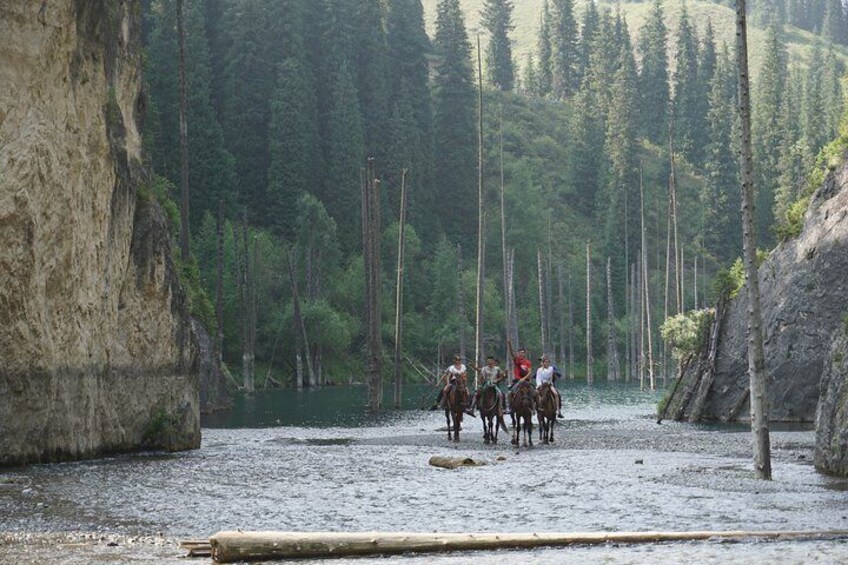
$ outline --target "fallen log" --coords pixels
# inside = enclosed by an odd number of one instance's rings
[[[455,469],[464,466],[481,466],[486,464],[483,462],[477,461],[469,457],[461,458],[463,457],[454,457],[432,456],[429,461],[429,465],[449,469]]]
[[[383,532],[361,533],[315,532],[249,532],[229,531],[219,532],[210,538],[213,559],[220,563],[244,561],[299,558],[323,558],[391,554],[485,550],[586,545],[609,543],[644,543],[722,539],[747,540],[848,539],[848,530],[834,531],[702,531],[680,532],[597,532],[506,534],[502,533],[388,533]]]

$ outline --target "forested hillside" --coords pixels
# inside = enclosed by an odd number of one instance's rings
[[[484,48],[485,328],[486,350],[503,356],[507,317],[518,323],[510,332],[534,354],[549,350],[572,377],[586,374],[586,242],[590,242],[591,321],[596,374],[606,375],[606,352],[616,350],[623,363],[622,376],[631,374],[642,310],[648,306],[655,353],[664,316],[706,304],[714,274],[741,254],[736,151],[736,90],[730,7],[702,2],[632,2],[616,6],[560,0],[385,0],[185,0],[190,216],[193,261],[181,266],[188,281],[195,281],[191,304],[207,325],[214,327],[219,263],[224,359],[238,373],[254,317],[258,385],[293,383],[299,350],[309,355],[315,382],[361,380],[364,336],[364,275],[360,211],[361,169],[372,156],[382,183],[384,342],[391,345],[401,170],[410,171],[404,309],[407,376],[412,379],[461,348],[472,357],[477,226],[476,25]],[[835,135],[843,107],[841,83],[846,20],[838,3],[816,1],[754,6],[754,134],[761,246],[794,234],[804,205],[820,148]],[[147,93],[145,140],[151,173],[148,193],[163,200],[177,234],[180,171],[176,13],[174,0],[144,2]],[[505,284],[503,264],[514,255],[513,285]],[[504,190],[504,239],[501,230],[501,185]]]

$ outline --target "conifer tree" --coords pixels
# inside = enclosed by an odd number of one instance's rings
[[[641,128],[644,136],[655,144],[662,145],[667,133],[667,115],[670,97],[667,50],[667,29],[664,22],[664,15],[661,0],[655,0],[654,5],[646,22],[641,31],[638,48],[641,58],[641,66],[639,81]]]
[[[581,85],[590,64],[590,56],[595,37],[599,24],[599,15],[596,4],[594,0],[590,0],[587,4],[584,12],[581,26],[580,49],[580,58],[578,72],[578,79]]]
[[[410,128],[407,138],[395,142],[409,148],[412,156],[408,165],[409,173],[409,220],[426,240],[436,242],[439,225],[436,209],[436,196],[433,184],[433,160],[434,152],[433,111],[429,81],[429,70],[426,54],[431,51],[430,42],[425,31],[423,9],[420,0],[389,0],[387,18],[387,51],[392,54],[388,63],[390,84],[400,87],[405,96],[414,122],[414,128]],[[384,187],[387,193],[397,192],[397,182],[390,182]],[[388,170],[385,176],[398,181],[399,170]]]
[[[441,215],[445,232],[452,241],[474,241],[474,219],[476,215],[476,129],[475,125],[476,97],[470,62],[471,49],[459,0],[440,0],[438,4],[434,47],[440,59],[435,79],[434,106],[434,127],[437,152],[437,167],[440,172],[438,189],[439,201],[452,203]]]
[[[726,44],[717,58],[716,68],[710,86],[707,126],[709,139],[706,149],[705,182],[701,197],[703,216],[700,232],[704,235],[703,244],[709,252],[717,256],[724,262],[733,261],[741,247],[741,238],[735,220],[740,204],[739,192],[736,188],[738,176],[736,118],[736,85],[734,64]]]
[[[291,238],[294,234],[295,224],[295,204],[302,195],[314,186],[318,147],[318,125],[316,103],[311,79],[303,61],[290,57],[281,62],[278,70],[275,89],[271,102],[271,119],[269,127],[269,145],[270,161],[267,193],[262,200],[264,204],[257,212],[264,224],[270,226],[277,235]]]
[[[336,73],[332,91],[332,106],[329,113],[328,124],[328,138],[327,169],[324,175],[324,187],[321,200],[338,227],[339,238],[346,252],[351,252],[359,245],[358,238],[360,226],[358,214],[352,214],[360,200],[360,169],[365,156],[364,143],[364,127],[355,84],[349,66],[342,60]]]
[[[787,210],[798,197],[798,192],[808,173],[806,166],[805,157],[808,153],[801,138],[801,132],[800,125],[797,120],[797,109],[801,107],[802,94],[803,88],[800,80],[801,72],[798,68],[788,70],[785,90],[780,111],[780,126],[781,134],[778,163],[779,171],[774,206],[774,217],[778,224],[785,220]]]
[[[820,149],[827,141],[827,135],[825,97],[823,90],[823,59],[821,51],[817,43],[814,47],[804,86],[801,112],[802,134],[806,148],[809,152],[806,160],[809,167],[813,165],[815,157]]]
[[[571,96],[578,87],[577,74],[579,66],[577,26],[573,11],[573,0],[553,0],[553,6],[551,32],[553,84],[553,92],[556,97],[567,98]]]
[[[513,90],[515,82],[515,75],[509,34],[513,28],[512,19],[513,4],[512,0],[486,0],[481,14],[482,24],[489,33],[489,42],[486,49],[486,66],[489,83],[496,88],[507,91]]]
[[[604,132],[602,119],[598,114],[598,107],[594,90],[589,87],[584,79],[584,86],[575,94],[574,105],[570,126],[570,136],[573,141],[572,151],[570,152],[569,175],[573,179],[575,194],[575,205],[580,212],[588,216],[594,214],[598,191],[601,184],[600,174],[603,162]]]
[[[824,0],[824,14],[821,29],[821,35],[827,40],[832,43],[845,44],[848,37],[846,26],[846,16],[844,11],[844,7],[841,0]]]
[[[523,70],[523,77],[521,83],[521,89],[526,95],[542,97],[540,86],[539,74],[532,54],[528,54]]]
[[[678,25],[676,47],[676,65],[674,75],[674,93],[672,103],[674,115],[674,132],[676,149],[684,155],[690,163],[698,163],[697,149],[694,137],[701,127],[699,96],[697,39],[684,3]]]
[[[775,23],[769,27],[766,42],[765,56],[753,94],[752,144],[755,159],[756,205],[756,224],[761,227],[758,234],[761,245],[771,240],[769,228],[773,223],[774,198],[779,174],[778,168],[779,150],[781,141],[780,116],[783,94],[785,88],[787,59],[786,50]]]
[[[222,129],[212,105],[210,60],[203,19],[202,4],[199,0],[187,0],[184,4],[184,12],[186,35],[186,64],[187,136],[191,190],[192,228],[199,227],[205,211],[215,211],[219,199],[232,204],[235,184],[233,157],[225,148]],[[159,116],[159,137],[153,157],[155,169],[177,185],[180,178],[180,168],[177,69],[178,52],[176,32],[174,0],[160,0],[150,37],[148,78],[153,99]]]
[[[537,43],[538,57],[538,80],[539,86],[538,93],[540,97],[544,97],[548,96],[552,93],[553,85],[553,61],[551,31],[551,15],[549,7],[548,0],[544,0],[543,7],[540,18],[540,25]]]

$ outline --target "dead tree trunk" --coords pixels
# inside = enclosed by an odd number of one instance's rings
[[[502,104],[499,111],[499,133],[500,155],[500,218],[502,253],[503,281],[504,314],[505,332],[505,344],[509,342],[512,335],[511,327],[512,321],[512,317],[510,297],[510,290],[508,256],[506,237],[505,202],[504,152],[503,143],[503,127]],[[508,359],[508,353],[505,349],[504,355],[504,359]],[[517,340],[513,342],[517,344]]]
[[[401,179],[401,199],[399,215],[399,226],[397,260],[396,295],[395,315],[394,384],[394,408],[400,408],[402,399],[402,381],[401,364],[403,317],[403,289],[404,267],[405,235],[405,226],[407,195],[407,187],[406,182],[407,170],[403,168]]]
[[[625,377],[628,383],[631,377],[634,378],[638,374],[637,367],[637,359],[636,346],[637,332],[636,328],[637,318],[637,301],[636,290],[637,286],[636,275],[636,264],[632,262],[629,266],[630,277],[627,291],[628,305],[630,314],[628,320],[628,356],[629,370]]]
[[[574,322],[573,287],[571,275],[569,272],[568,285],[568,365],[568,379],[575,379],[575,366],[574,343]]]
[[[318,387],[312,362],[312,357],[309,350],[309,342],[304,320],[301,311],[294,256],[290,248],[288,250],[288,262],[290,281],[292,289],[293,311],[295,327],[296,343],[296,362],[298,366],[298,388],[302,388],[303,381],[302,366],[302,353],[306,360],[309,381],[310,388]]]
[[[629,237],[629,190],[624,190],[624,235],[625,277],[625,306],[626,336],[625,365],[624,378],[625,382],[629,382],[631,366],[630,365],[630,334],[631,330],[630,321],[630,302],[629,300],[630,286]]]
[[[741,145],[742,198],[742,216],[744,259],[748,300],[748,366],[750,386],[750,403],[755,473],[759,479],[771,480],[770,442],[768,423],[767,377],[765,369],[756,244],[756,227],[754,218],[753,167],[751,144],[751,125],[747,43],[746,0],[737,0],[736,7],[737,39],[737,74],[738,78]]]
[[[608,326],[607,345],[607,381],[616,381],[620,379],[620,366],[617,346],[614,308],[611,275],[611,259],[608,255],[606,266],[607,292],[607,322]]]
[[[219,201],[216,219],[216,327],[216,333],[214,345],[214,357],[219,367],[222,363],[223,357],[222,351],[223,347],[224,299],[224,231],[223,202]]]
[[[517,305],[515,293],[514,271],[515,261],[515,251],[514,248],[510,250],[508,265],[509,265],[508,272],[509,297],[510,321],[512,342],[517,348],[519,345],[519,331],[518,324]]]
[[[246,212],[243,217],[242,231],[243,235],[243,259],[242,264],[243,282],[242,286],[243,292],[242,302],[244,310],[243,317],[243,337],[243,379],[245,391],[252,393],[255,389],[254,377],[255,357],[255,296],[253,288],[253,279],[251,255],[249,249],[249,242]]]
[[[369,157],[363,187],[363,237],[365,261],[366,289],[367,353],[367,373],[369,408],[371,412],[381,411],[383,394],[382,371],[381,308],[381,276],[380,257],[381,253],[380,240],[380,182],[376,177],[374,159]]]
[[[592,342],[591,284],[591,244],[587,240],[586,247],[586,366],[586,375],[588,384],[593,384],[593,366],[594,362]]]
[[[678,235],[677,213],[676,182],[673,136],[674,115],[672,110],[669,126],[669,144],[670,168],[669,191],[669,219],[671,223],[673,238],[673,245],[675,268],[674,290],[676,299],[676,314],[682,313],[682,295],[681,272],[679,249],[680,250]]]
[[[537,250],[537,268],[538,286],[539,308],[541,343],[543,354],[548,354],[545,350],[546,345],[548,342],[546,318],[546,309],[544,287],[544,276],[541,250]]]
[[[475,312],[475,363],[478,367],[483,365],[483,330],[484,318],[483,295],[485,280],[485,216],[483,186],[483,103],[481,50],[480,45],[480,36],[478,32],[477,36],[478,80],[478,219],[477,242],[477,266]],[[475,389],[479,384],[479,373],[475,370]]]
[[[181,225],[180,232],[180,256],[183,263],[188,264],[190,259],[189,187],[189,175],[187,129],[186,63],[186,50],[185,46],[186,38],[184,18],[183,0],[176,0],[176,11],[179,57],[178,55],[179,89],[179,134],[181,165],[181,193],[180,216]]]
[[[464,293],[462,283],[462,275],[463,269],[461,245],[457,243],[457,295],[458,325],[459,355],[464,361],[466,358],[465,328],[466,320]]]
[[[637,368],[639,376],[640,390],[644,390],[645,366],[645,317],[644,284],[643,253],[640,252],[637,262],[637,297],[639,312],[639,326],[637,332],[637,343],[638,347],[637,358]]]
[[[566,367],[566,335],[565,312],[563,285],[563,270],[561,261],[557,266],[557,285],[559,324],[559,357],[558,362],[564,371]]]
[[[649,382],[651,390],[655,390],[652,335],[652,329],[650,303],[650,291],[648,261],[647,240],[645,223],[644,204],[644,189],[642,180],[642,170],[640,165],[640,222],[642,257],[642,270],[643,292],[646,316],[647,348],[647,363]]]

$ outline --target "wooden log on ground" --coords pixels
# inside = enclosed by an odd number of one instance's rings
[[[483,462],[477,461],[469,457],[461,458],[463,457],[454,457],[432,456],[429,461],[429,465],[449,469],[454,469],[465,466],[481,466],[486,464]]]
[[[220,563],[257,560],[304,558],[323,558],[391,554],[485,550],[586,545],[609,543],[646,543],[719,539],[748,540],[848,539],[848,530],[835,531],[701,531],[679,532],[598,532],[506,534],[502,533],[387,533],[381,532],[361,533],[317,532],[219,532],[210,538],[213,559]]]
[[[212,549],[209,540],[183,540],[179,542],[181,548],[188,551],[187,557],[211,557]]]

